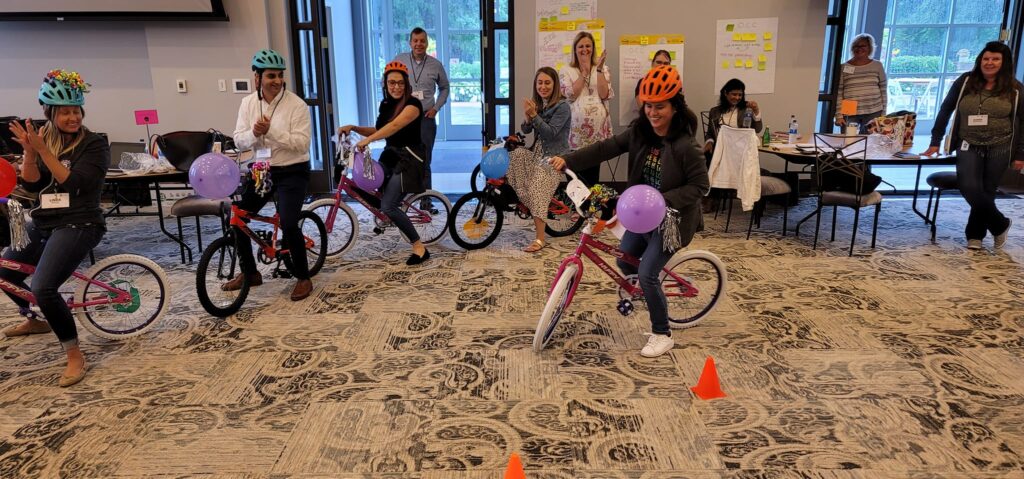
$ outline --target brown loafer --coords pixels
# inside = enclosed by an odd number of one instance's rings
[[[226,283],[222,284],[221,289],[224,291],[236,291],[241,289],[243,280],[243,273],[241,273]],[[262,274],[256,273],[249,275],[249,286],[253,287],[262,285]]]
[[[304,280],[298,280],[291,294],[290,299],[293,301],[298,301],[302,300],[306,298],[311,294],[313,287],[311,280],[306,279]]]
[[[7,337],[14,337],[35,334],[50,333],[52,330],[48,323],[44,321],[26,320],[25,321],[15,326],[8,327],[3,330],[3,334]]]
[[[84,364],[83,368],[76,374],[72,376],[69,376],[62,374],[57,384],[61,387],[68,387],[78,383],[86,376],[87,368]]]

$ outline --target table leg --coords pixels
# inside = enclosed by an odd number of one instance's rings
[[[927,215],[919,211],[917,207],[917,202],[919,194],[919,183],[923,165],[917,165],[917,169],[915,181],[915,185],[912,202],[912,208],[915,213],[920,217],[924,219],[926,225],[931,224],[931,220],[929,219]]]
[[[188,262],[192,263],[192,250],[187,244],[167,230],[164,223],[161,195],[159,182],[154,182],[154,189],[156,194],[157,210],[161,231],[169,238],[178,243],[181,250],[181,254],[182,264],[186,263],[185,258],[185,252],[187,249],[188,255]]]

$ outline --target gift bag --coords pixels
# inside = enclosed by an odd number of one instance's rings
[[[904,149],[912,146],[916,121],[916,113],[905,111],[899,111],[888,115],[876,118],[868,122],[867,127],[868,133],[877,133],[887,136],[902,145]]]

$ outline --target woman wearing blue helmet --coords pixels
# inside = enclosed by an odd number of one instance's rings
[[[234,136],[235,144],[242,150],[255,150],[255,160],[269,162],[272,187],[268,193],[261,195],[249,184],[236,204],[245,211],[256,212],[266,205],[272,195],[277,194],[284,248],[291,250],[292,273],[298,280],[290,296],[294,302],[307,298],[313,289],[308,268],[305,244],[299,221],[310,175],[309,154],[311,135],[311,122],[308,107],[302,99],[285,89],[284,75],[286,67],[284,58],[274,50],[264,49],[255,54],[251,63],[257,90],[243,99],[239,109]],[[242,241],[237,246],[242,272],[235,278],[221,286],[226,292],[239,289],[243,282],[242,274],[249,275],[249,285],[262,285],[262,277],[257,269],[250,242]]]
[[[59,386],[66,387],[79,382],[86,374],[86,363],[78,343],[77,332],[72,313],[58,290],[86,256],[101,240],[106,230],[100,203],[100,196],[110,160],[109,145],[103,137],[82,126],[84,97],[88,86],[76,72],[53,70],[47,74],[37,96],[48,122],[37,132],[29,119],[23,125],[13,122],[9,125],[15,139],[24,149],[24,158],[20,173],[25,190],[39,193],[41,205],[31,211],[32,222],[28,225],[29,245],[19,252],[9,248],[3,258],[37,266],[30,285],[44,320],[32,319],[28,305],[23,299],[8,294],[29,319],[2,332],[10,337],[54,331],[67,355],[67,366],[59,380]],[[1,269],[0,278],[22,286],[27,274]]]

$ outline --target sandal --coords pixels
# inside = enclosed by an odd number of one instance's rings
[[[534,253],[539,251],[545,247],[546,243],[542,240],[536,239],[525,248],[524,247],[523,251],[529,253]]]

